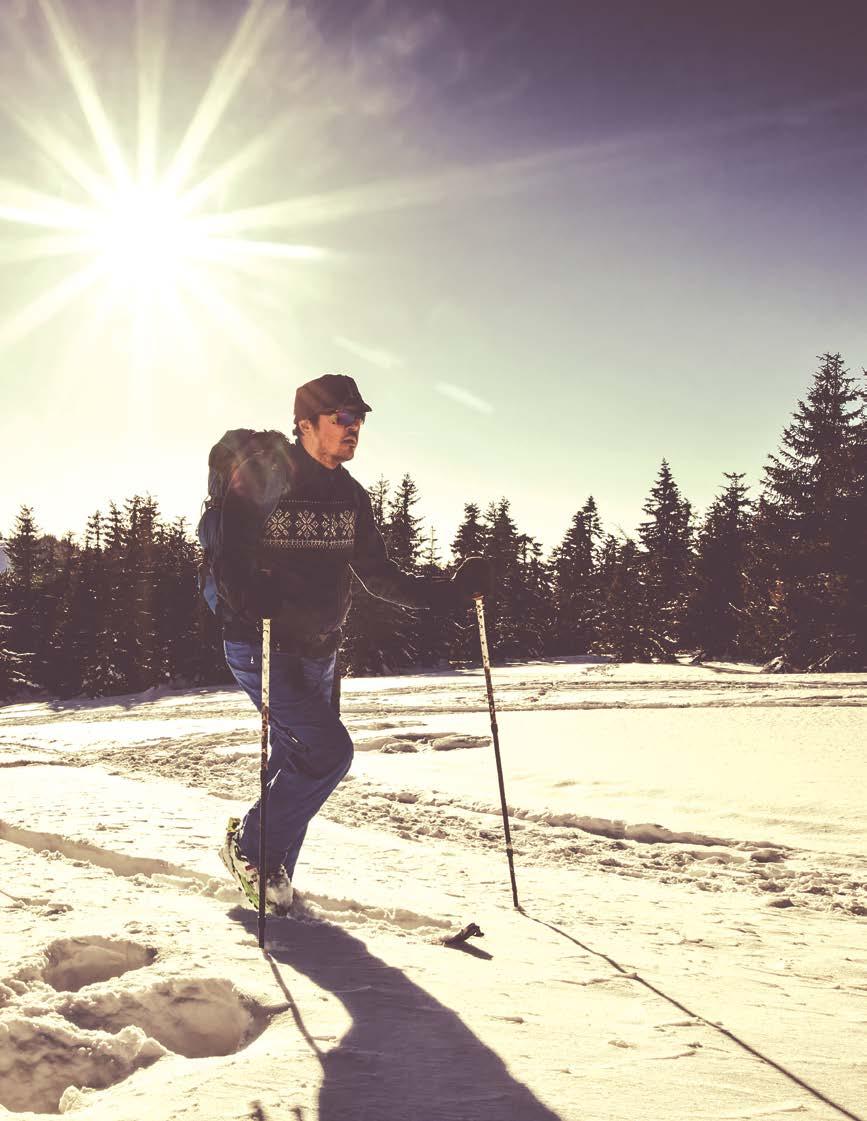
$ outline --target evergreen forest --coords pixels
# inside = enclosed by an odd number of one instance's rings
[[[670,463],[663,458],[643,506],[644,517],[633,536],[604,532],[604,515],[592,496],[581,496],[559,543],[546,557],[540,543],[520,530],[506,497],[486,507],[467,501],[445,563],[443,544],[424,528],[419,491],[408,473],[393,486],[383,478],[370,490],[374,513],[392,558],[406,571],[449,574],[465,557],[483,553],[491,562],[495,579],[486,606],[488,636],[494,661],[595,654],[621,661],[669,661],[684,653],[698,660],[745,660],[782,672],[867,670],[867,396],[864,376],[849,374],[839,354],[826,353],[785,429],[755,492],[738,471],[722,473],[717,496],[700,516],[682,493]],[[168,684],[180,687],[228,682],[217,623],[198,593],[199,546],[185,520],[166,522],[152,496],[138,496],[90,516],[82,533],[59,538],[41,533],[35,511],[23,505],[2,544],[10,566],[0,577],[0,699],[116,695]],[[472,610],[441,616],[392,606],[357,589],[340,657],[344,674],[374,674],[479,661],[478,635]]]

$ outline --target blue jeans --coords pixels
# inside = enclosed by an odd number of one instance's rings
[[[349,769],[353,758],[353,742],[331,704],[336,654],[315,659],[271,651],[270,667],[270,744],[266,825],[266,857],[269,870],[283,864],[290,878],[293,873],[308,825]],[[236,681],[261,711],[262,644],[228,641],[224,644],[227,663]],[[245,815],[238,837],[239,850],[250,863],[259,865],[259,801]]]

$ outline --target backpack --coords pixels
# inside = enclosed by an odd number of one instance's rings
[[[209,608],[219,618],[225,597],[221,590],[221,565],[224,540],[223,502],[239,471],[244,471],[245,489],[255,497],[262,526],[276,508],[287,477],[290,443],[281,432],[238,429],[227,431],[210,452],[208,462],[208,492],[197,528],[197,536],[203,551],[203,560],[198,569],[199,589]]]

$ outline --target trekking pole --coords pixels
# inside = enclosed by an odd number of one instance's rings
[[[486,633],[483,596],[476,596],[475,603],[478,622],[483,665],[485,676],[492,734],[497,770],[506,847],[514,907],[520,911],[514,867],[512,846],[498,734],[498,730],[491,674],[490,660]]]
[[[270,619],[264,618],[262,622],[261,739],[260,772],[260,812],[259,865],[258,934],[258,946],[264,950],[266,916],[265,905],[267,873],[266,862],[266,820],[268,787],[267,783],[270,694]]]

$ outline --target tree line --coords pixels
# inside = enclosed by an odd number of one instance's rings
[[[546,558],[539,542],[518,528],[506,497],[485,507],[469,501],[450,547],[453,560],[446,565],[435,533],[423,529],[418,488],[408,473],[393,487],[382,477],[370,491],[375,516],[391,555],[403,569],[420,573],[448,573],[468,555],[488,556],[495,576],[485,610],[492,655],[499,661],[596,653],[625,661],[671,660],[686,651],[702,659],[756,660],[780,671],[867,670],[867,396],[863,379],[849,375],[839,354],[825,353],[764,471],[758,494],[752,494],[742,473],[726,472],[710,509],[698,518],[664,458],[643,506],[644,519],[633,536],[606,532],[594,497],[588,496],[573,515],[562,539]],[[154,498],[138,496],[90,517],[80,539],[41,534],[32,509],[23,506],[3,546],[12,564],[0,578],[0,697],[7,699],[35,687],[57,696],[120,694],[163,684],[216,684],[230,680],[221,653],[219,627],[198,593],[199,548],[183,519],[165,522]],[[478,635],[470,611],[441,616],[399,608],[357,592],[341,653],[344,673],[378,673],[478,660]]]

